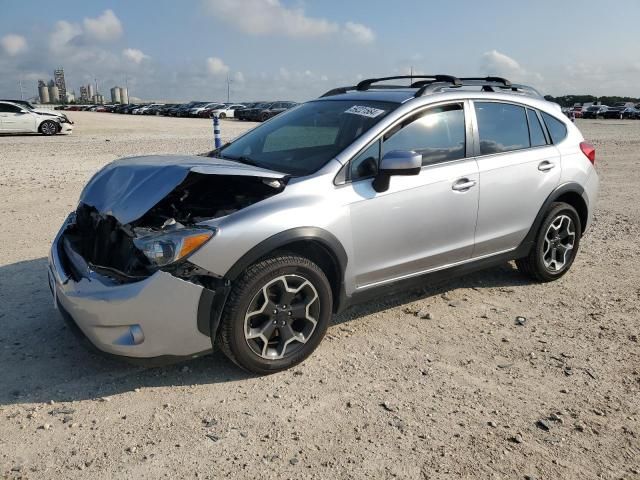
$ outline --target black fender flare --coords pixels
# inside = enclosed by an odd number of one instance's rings
[[[233,281],[247,268],[261,258],[273,251],[299,241],[313,241],[318,243],[324,247],[327,251],[333,257],[337,264],[342,281],[348,260],[348,257],[342,243],[331,233],[324,229],[317,227],[308,226],[306,227],[298,227],[283,231],[268,238],[258,244],[252,248],[245,254],[228,270],[224,276],[225,279]]]
[[[563,195],[569,193],[575,193],[579,195],[583,198],[584,188],[579,184],[575,182],[568,182],[560,185],[554,189],[544,202],[539,211],[530,229],[518,248],[518,252],[524,252],[523,256],[528,255],[529,251],[535,240],[536,235],[552,203],[554,202]]]
[[[333,234],[321,228],[308,226],[289,229],[274,235],[262,241],[245,253],[226,273],[220,281],[219,287],[215,291],[204,289],[198,309],[198,329],[201,333],[212,336],[212,340],[214,340],[228,296],[230,292],[232,283],[251,265],[274,251],[300,241],[311,241],[321,245],[333,259],[337,267],[339,278],[339,284],[336,289],[339,293],[339,302],[342,303],[344,295],[344,276],[348,260],[347,254],[342,244]]]

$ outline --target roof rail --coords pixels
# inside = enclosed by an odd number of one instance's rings
[[[544,97],[535,89],[525,85],[513,84],[506,78],[494,76],[480,77],[457,77],[449,75],[402,75],[396,76],[373,78],[363,80],[354,86],[341,87],[332,89],[320,97],[324,97],[346,93],[350,91],[367,91],[377,83],[392,80],[411,80],[410,85],[376,85],[375,89],[396,89],[417,88],[414,98],[427,94],[441,92],[447,89],[454,89],[469,86],[480,87],[482,91],[492,92],[499,91],[506,91],[542,98]]]
[[[433,82],[445,82],[457,85],[461,84],[460,80],[454,76],[446,75],[399,75],[401,76],[396,76],[373,78],[363,80],[356,85],[356,89],[360,91],[367,90],[375,83],[392,80],[405,79],[411,80],[416,79],[422,79],[429,80]],[[398,86],[394,88],[407,88],[407,86]],[[383,86],[379,86],[379,87],[386,88]]]

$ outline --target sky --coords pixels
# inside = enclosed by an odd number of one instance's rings
[[[111,86],[128,84],[131,96],[147,100],[197,100],[226,101],[228,77],[232,101],[279,99],[300,101],[313,98],[337,86],[351,85],[365,77],[407,74],[450,74],[459,76],[498,75],[533,86],[547,94],[640,95],[640,0],[561,0],[460,0],[453,2],[421,0],[125,0],[66,0],[53,6],[34,0],[0,0],[0,98],[19,98],[21,80],[26,98],[36,95],[38,79],[50,80],[56,67],[64,67],[68,89],[78,92],[80,85],[97,80],[100,92],[107,95]]]

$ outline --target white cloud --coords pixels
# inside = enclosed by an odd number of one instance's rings
[[[303,8],[288,8],[281,4],[279,0],[207,0],[206,4],[210,12],[222,20],[231,24],[245,33],[255,35],[277,34],[294,37],[310,37],[332,33],[338,31],[338,25],[321,18],[314,18],[306,16]]]
[[[26,40],[23,36],[15,34],[7,34],[0,39],[0,44],[6,53],[10,56],[15,56],[27,50],[27,44]]]
[[[480,70],[485,74],[505,77],[511,80],[522,81],[530,83],[541,82],[544,78],[538,73],[529,71],[521,66],[519,62],[505,54],[494,49],[486,52],[482,55],[480,63]]]
[[[144,60],[150,58],[148,55],[144,54],[141,50],[132,48],[128,48],[121,51],[124,58],[136,64],[140,64]]]
[[[208,57],[207,60],[207,66],[208,70],[211,75],[221,75],[229,73],[230,69],[223,61],[223,60],[217,57]]]
[[[90,38],[95,40],[104,42],[116,40],[122,35],[123,29],[120,21],[111,9],[107,9],[99,17],[93,18],[85,18],[83,22],[85,34]]]
[[[349,21],[344,25],[344,31],[347,37],[358,43],[363,44],[368,44],[374,42],[375,38],[375,35],[372,29],[362,24]]]
[[[54,29],[50,35],[49,44],[51,50],[57,53],[64,50],[74,38],[76,38],[82,34],[82,29],[79,25],[64,21],[59,21],[55,23]]]
[[[374,32],[367,26],[350,21],[345,23],[342,27],[337,23],[326,19],[308,16],[302,7],[287,7],[278,0],[205,0],[205,4],[212,14],[224,22],[249,35],[276,35],[300,38],[326,36],[343,32],[346,37],[354,42],[364,44],[371,43],[375,38]]]
[[[236,82],[240,83],[244,83],[245,82],[245,78],[243,73],[239,71],[233,75],[233,80]]]

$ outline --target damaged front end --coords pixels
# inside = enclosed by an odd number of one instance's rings
[[[107,166],[92,179],[82,193],[75,217],[69,224],[61,239],[67,258],[74,259],[76,275],[82,276],[85,268],[109,277],[118,282],[133,282],[147,278],[159,269],[209,288],[216,279],[213,275],[188,262],[187,258],[217,234],[216,228],[202,223],[229,215],[279,193],[284,189],[288,178],[279,173],[220,159],[204,159],[197,157],[154,156],[120,160]]]

